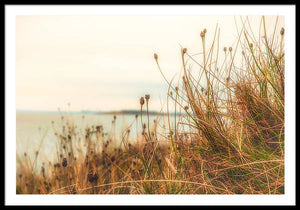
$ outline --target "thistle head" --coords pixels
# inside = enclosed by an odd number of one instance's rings
[[[283,37],[285,30],[282,26],[280,33]]]
[[[203,30],[200,34],[201,38],[204,38],[205,36],[205,32]]]
[[[67,159],[65,158],[63,158],[62,165],[64,167],[68,166],[67,165]]]
[[[142,97],[141,96],[140,101],[141,106],[143,106],[143,105],[145,101],[144,102],[144,97]]]
[[[87,176],[88,181],[93,184],[95,184],[97,182],[98,178],[98,174],[96,173],[92,174],[94,173],[89,173]]]
[[[148,94],[147,95],[146,93],[145,98],[147,101],[150,99],[150,95]]]

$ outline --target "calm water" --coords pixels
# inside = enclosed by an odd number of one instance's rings
[[[40,146],[40,161],[36,164],[39,166],[42,161],[52,161],[56,156],[56,145],[58,142],[54,132],[61,133],[63,125],[68,121],[72,125],[77,126],[77,131],[83,135],[86,127],[101,125],[103,126],[105,132],[110,133],[113,129],[112,122],[114,115],[106,114],[97,115],[91,114],[68,114],[44,113],[22,113],[18,112],[16,118],[16,129],[17,153],[18,157],[23,158],[24,151],[28,154],[31,160],[33,160],[35,152]],[[122,134],[130,125],[130,140],[134,141],[137,135],[136,131],[138,128],[138,135],[140,135],[142,129],[141,126],[141,120],[138,116],[138,124],[136,124],[135,115],[121,114],[123,115],[116,115],[116,134],[118,139]],[[158,120],[159,123],[158,130],[161,134],[164,134],[164,126],[166,126],[167,116],[150,116],[150,127],[154,120]],[[146,124],[146,116],[142,118]]]

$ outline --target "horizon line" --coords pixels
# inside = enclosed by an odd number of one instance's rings
[[[106,111],[102,110],[32,110],[20,109],[16,109],[16,112],[19,113],[23,112],[32,113],[83,113],[81,114],[90,113],[109,114],[116,114],[120,113],[129,114],[136,114],[141,112],[139,109],[131,109],[113,110]],[[153,110],[148,110],[149,114],[167,114],[166,112]],[[146,109],[142,111],[144,113],[146,113]],[[170,112],[170,114],[173,114],[173,112]]]

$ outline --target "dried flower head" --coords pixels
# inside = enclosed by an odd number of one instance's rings
[[[155,60],[159,59],[158,58],[158,56],[155,52],[154,55]]]
[[[190,107],[186,106],[183,108],[187,111],[189,108]]]
[[[205,34],[207,31],[205,27],[203,31]]]
[[[225,53],[227,51],[227,47],[224,47],[223,51],[224,50]]]
[[[148,94],[147,95],[146,93],[145,98],[147,101],[150,99],[150,95]]]
[[[187,48],[183,48],[182,52],[184,55],[187,51]]]
[[[64,167],[68,166],[67,165],[67,159],[65,158],[63,158],[62,165]]]
[[[282,26],[280,33],[283,37],[285,30]]]
[[[177,85],[175,88],[175,89],[178,93],[178,89],[179,89]]]
[[[231,52],[232,51],[232,47],[229,47],[229,51]]]
[[[144,102],[144,97],[141,97],[140,100],[140,104],[143,105],[145,101]]]
[[[204,38],[205,36],[205,32],[203,30],[200,34],[201,38]]]
[[[77,194],[76,188],[74,186],[71,190],[72,195],[73,194]]]
[[[89,173],[87,176],[88,181],[91,183],[95,184],[97,182],[98,178],[98,174],[96,173],[92,174],[94,173]]]
[[[251,42],[249,46],[251,47],[249,48],[253,48],[253,44]]]

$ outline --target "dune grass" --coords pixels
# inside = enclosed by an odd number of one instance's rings
[[[133,139],[129,139],[130,127],[124,131],[121,138],[117,142],[115,131],[106,134],[101,125],[88,128],[81,135],[69,121],[61,131],[56,134],[58,142],[57,155],[57,162],[44,164],[38,174],[34,169],[27,155],[17,165],[17,181],[16,192],[20,194],[284,194],[284,188],[284,28],[277,34],[267,35],[264,16],[262,19],[263,38],[257,39],[244,26],[239,32],[239,37],[234,47],[219,47],[220,29],[216,28],[212,43],[205,42],[208,33],[205,28],[200,34],[200,40],[202,44],[201,56],[197,58],[185,48],[181,49],[182,70],[178,83],[174,84],[165,77],[161,68],[158,54],[153,54],[159,70],[169,86],[167,97],[167,109],[172,103],[175,108],[175,120],[168,119],[166,134],[158,133],[159,120],[155,120],[154,125],[150,126],[148,108],[151,95],[146,95],[140,99],[141,114],[136,116],[136,122],[140,123],[142,128]],[[36,158],[40,157],[37,151]],[[117,120],[115,116],[113,123]]]

